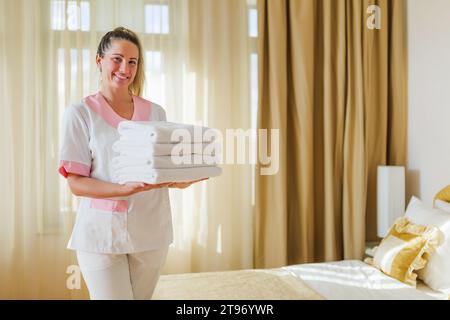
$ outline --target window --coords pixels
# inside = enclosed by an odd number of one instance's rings
[[[249,10],[249,37],[255,38],[258,37],[258,23],[257,18],[258,16],[257,9],[251,7]]]
[[[85,1],[78,2],[76,1],[68,1],[66,6],[66,2],[62,0],[53,0],[50,5],[51,15],[51,30],[65,30],[76,31],[74,30],[89,31],[90,29],[90,6],[89,2]]]
[[[151,98],[149,99],[161,105],[165,105],[165,91],[166,77],[164,72],[163,59],[162,53],[159,51],[145,51],[145,77],[147,83],[145,87],[145,96]]]
[[[249,7],[248,12],[248,35],[251,39],[250,66],[250,103],[251,113],[252,143],[253,149],[249,151],[252,153],[250,159],[258,159],[257,154],[257,123],[258,101],[258,59],[257,48],[258,26],[258,13],[255,1],[253,0],[249,0],[248,3]],[[255,205],[255,201],[256,193],[255,186],[256,172],[254,167],[252,173],[252,205]]]
[[[147,4],[144,11],[145,13],[145,33],[154,34],[169,34],[169,5],[151,4]]]

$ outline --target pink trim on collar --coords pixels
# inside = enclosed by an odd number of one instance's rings
[[[149,101],[142,98],[138,96],[132,96],[133,98],[134,105],[135,109],[133,114],[132,121],[149,121],[152,119],[150,118],[152,107],[152,102]]]
[[[84,98],[84,101],[88,107],[89,107],[110,125],[117,129],[119,123],[123,121],[128,121],[127,119],[123,118],[116,113],[108,103],[101,93],[99,92],[95,94]],[[134,112],[131,121],[149,121],[152,107],[152,103],[140,97],[136,96],[132,96],[134,104]]]

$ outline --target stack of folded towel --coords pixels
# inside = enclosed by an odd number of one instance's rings
[[[216,165],[220,151],[220,145],[213,140],[217,135],[217,131],[204,127],[167,122],[159,121],[122,121],[117,128],[121,138],[113,144],[113,150],[120,154],[113,158],[112,165],[115,180],[121,184],[128,182],[142,182],[150,184],[191,181],[218,176],[222,173],[222,169]]]

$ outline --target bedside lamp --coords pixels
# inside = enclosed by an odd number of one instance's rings
[[[402,166],[378,166],[377,171],[377,233],[378,237],[383,238],[386,236],[391,226],[392,226],[396,219],[404,215],[405,209],[405,168]]]

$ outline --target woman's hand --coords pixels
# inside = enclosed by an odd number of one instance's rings
[[[209,179],[210,178],[203,178],[198,180],[186,182],[177,182],[171,183],[167,186],[170,188],[175,188],[182,189],[186,188],[195,183],[198,182]]]
[[[148,191],[154,189],[168,187],[171,183],[152,184],[148,184],[139,182],[130,182],[123,185],[121,185],[123,196],[128,196],[139,192]]]

